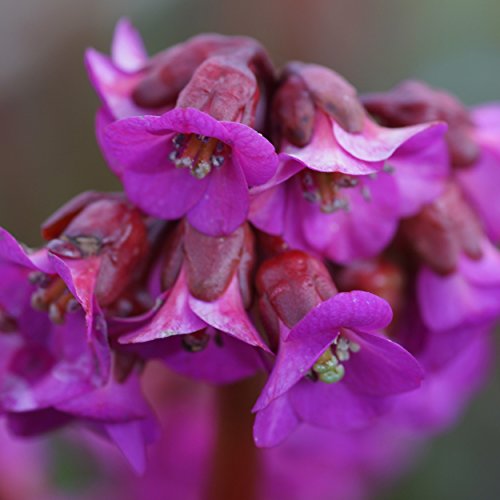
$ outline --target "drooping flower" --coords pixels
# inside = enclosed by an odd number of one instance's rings
[[[302,252],[292,251],[265,262],[259,271],[258,286],[266,307],[266,315],[273,318],[279,334],[279,346],[276,360],[268,380],[254,408],[257,413],[254,430],[255,441],[258,446],[272,446],[284,440],[301,421],[321,427],[336,429],[350,429],[366,425],[386,410],[392,396],[419,388],[423,375],[422,370],[415,359],[399,345],[385,337],[380,331],[387,326],[392,317],[390,306],[383,300],[369,293],[358,291],[332,295],[331,285],[328,299],[322,301],[317,290],[311,290],[311,276],[304,284],[303,290],[297,293],[286,285],[295,272],[304,272],[312,259]],[[317,261],[313,265],[316,276],[313,281],[320,283],[323,290],[328,274]],[[305,300],[298,300],[305,306],[297,312],[294,302],[304,294],[309,296],[314,306],[304,315],[300,312],[307,308]]]
[[[368,117],[358,100],[354,89],[337,74],[319,66],[291,63],[285,71],[284,80],[274,99],[273,108],[276,140],[279,145],[281,164],[275,177],[265,186],[253,189],[250,219],[261,229],[270,233],[283,235],[292,246],[329,257],[336,262],[344,263],[359,258],[372,256],[385,247],[395,233],[398,220],[415,212],[425,203],[433,199],[442,190],[442,182],[448,171],[447,157],[441,138],[446,127],[442,124],[434,123],[395,129],[381,127]]]
[[[146,115],[160,115],[173,108],[180,93],[189,83],[195,72],[209,57],[245,52],[246,61],[264,81],[272,79],[273,67],[263,47],[256,41],[247,37],[227,36],[215,34],[202,34],[175,45],[149,58],[140,35],[128,19],[121,19],[117,24],[112,43],[110,57],[92,49],[88,49],[85,56],[85,61],[90,81],[102,102],[103,108],[98,119],[107,122],[126,117]],[[233,81],[218,83],[236,90],[226,96],[218,95],[219,100],[235,99],[242,90],[237,88],[244,80],[244,71],[240,71],[238,79],[238,73],[232,73]],[[220,89],[215,88],[215,93],[219,93]],[[223,76],[219,70],[218,78]],[[248,81],[244,87],[248,88]]]
[[[407,81],[384,93],[370,94],[364,97],[364,102],[368,109],[373,113],[386,125],[393,126],[412,125],[427,120],[444,120],[448,125],[448,132],[446,136],[451,162],[455,168],[454,173],[466,197],[480,217],[489,237],[495,241],[500,239],[499,217],[496,188],[498,184],[500,172],[500,151],[498,146],[500,134],[500,107],[497,102],[468,109],[454,96],[447,91],[433,88],[423,82],[415,81]]]
[[[476,216],[463,198],[457,185],[450,182],[444,193],[433,203],[427,206],[417,215],[406,220],[402,226],[402,230],[421,263],[417,278],[416,289],[423,321],[428,328],[434,331],[442,331],[490,323],[500,313],[500,254],[484,234]]]
[[[11,433],[17,436],[23,437],[34,436],[55,430],[68,425],[76,425],[90,430],[115,444],[138,473],[143,473],[146,466],[146,446],[155,440],[157,436],[157,422],[141,391],[138,374],[132,374],[124,381],[117,381],[115,377],[111,376],[105,385],[74,398],[70,398],[49,408],[22,412],[10,412],[6,414],[7,424]]]
[[[250,275],[255,261],[253,236],[248,225],[242,226],[228,236],[216,238],[201,234],[186,222],[181,222],[166,238],[167,244],[162,256],[158,276],[161,292],[156,308],[142,317],[132,318],[122,323],[120,342],[123,348],[147,358],[161,358],[174,371],[192,377],[217,383],[232,382],[252,375],[263,368],[258,350],[269,350],[245,310],[251,303]],[[158,288],[156,282],[153,288]]]
[[[87,193],[69,202],[44,224],[43,233],[49,241],[47,246],[35,252],[22,247],[6,230],[0,229],[0,263],[6,280],[0,296],[3,329],[11,329],[18,334],[1,339],[10,347],[4,351],[3,363],[6,375],[2,392],[6,409],[31,410],[45,407],[103,384],[109,379],[111,356],[103,309],[117,300],[132,278],[134,269],[143,257],[147,248],[146,229],[140,213],[119,197]]]

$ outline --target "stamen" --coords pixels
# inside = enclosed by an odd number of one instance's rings
[[[194,353],[199,352],[205,349],[211,337],[203,330],[186,335],[183,335],[181,341],[183,348],[190,352]]]
[[[67,289],[56,301],[50,304],[49,309],[49,317],[53,323],[58,324],[63,324],[64,322],[66,313],[70,310],[75,310],[75,302],[77,306],[79,304],[74,298],[70,292]]]
[[[222,166],[228,153],[226,150],[226,145],[220,142],[219,140],[202,135],[191,134],[187,136],[178,133],[172,140],[175,149],[169,153],[169,159],[178,168],[188,168],[191,174],[198,179],[202,179],[208,175],[213,167],[218,168]]]
[[[314,380],[316,379],[329,384],[339,382],[345,376],[345,368],[342,363],[348,361],[352,353],[360,352],[360,345],[353,342],[341,334],[335,340],[330,347],[318,359],[312,368],[309,379]]]
[[[63,294],[66,289],[66,285],[61,278],[57,278],[52,281],[50,285],[45,288],[39,289],[34,292],[31,298],[31,304],[34,309],[45,312],[49,310],[49,305],[54,302]]]

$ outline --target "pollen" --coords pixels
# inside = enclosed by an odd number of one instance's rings
[[[359,352],[360,348],[359,344],[352,342],[341,334],[322,355],[318,359],[312,368],[313,375],[319,380],[325,383],[330,384],[338,382],[342,380],[345,374],[345,366],[342,364],[350,359],[351,354]]]
[[[174,148],[169,155],[169,159],[178,168],[187,168],[194,177],[198,179],[203,179],[211,172],[213,168],[220,168],[224,163],[228,153],[226,145],[216,139],[194,134],[187,135],[181,134],[177,134],[172,140]]]
[[[318,204],[320,209],[323,213],[330,214],[340,210],[349,211],[350,207],[349,202],[342,194],[342,190],[346,188],[353,188],[358,185],[358,181],[355,177],[339,173],[319,172],[308,170],[304,170],[300,175],[301,186],[304,198],[311,203]]]

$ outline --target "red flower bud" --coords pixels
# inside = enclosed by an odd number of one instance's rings
[[[383,93],[368,94],[362,98],[364,104],[367,110],[378,117],[385,126],[397,127],[417,124],[430,121],[441,120],[446,122],[449,127],[447,135],[447,140],[452,163],[456,167],[472,165],[477,160],[479,156],[479,148],[473,137],[472,131],[473,125],[467,109],[455,96],[441,90],[434,89],[423,82],[415,81],[405,81],[390,91]]]
[[[483,237],[482,229],[475,215],[463,198],[459,190],[455,185],[450,183],[442,195],[433,203],[424,207],[418,215],[403,221],[401,226],[403,233],[420,259],[438,273],[445,275],[455,271],[459,256],[463,253],[473,259],[479,259],[482,254],[480,242]]]
[[[257,275],[257,288],[259,295],[259,302],[262,318],[267,328],[276,333],[278,319],[282,321],[288,328],[292,328],[298,322],[313,308],[336,293],[336,288],[326,267],[318,260],[303,252],[293,250],[281,254],[264,262],[259,269]]]

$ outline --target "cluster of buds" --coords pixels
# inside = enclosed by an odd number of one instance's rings
[[[47,244],[35,250],[24,247],[3,229],[0,235],[0,344],[0,407],[15,435],[37,434],[73,422],[96,430],[117,444],[137,469],[144,469],[144,446],[157,437],[155,419],[140,388],[140,378],[153,359],[182,375],[222,386],[251,378],[255,387],[253,436],[257,447],[274,447],[310,428],[321,428],[324,445],[342,440],[342,448],[354,447],[396,428],[423,437],[452,422],[466,400],[483,379],[491,353],[489,333],[500,314],[500,209],[494,179],[500,179],[500,103],[468,110],[452,95],[412,81],[387,92],[358,97],[355,88],[331,69],[294,61],[277,72],[261,44],[250,38],[200,35],[148,58],[139,35],[126,20],[117,26],[110,57],[89,49],[86,58],[88,73],[102,104],[96,122],[98,143],[109,166],[123,184],[124,193],[84,193],[67,203],[41,226]],[[447,392],[446,401],[436,401],[436,393]]]

